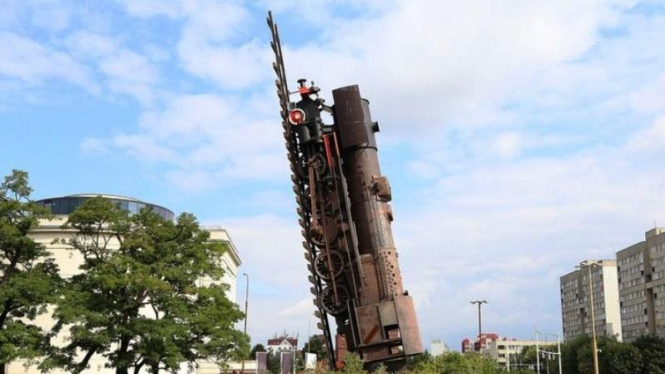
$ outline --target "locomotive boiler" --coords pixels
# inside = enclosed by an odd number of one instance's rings
[[[272,34],[271,46],[275,55],[274,69],[288,159],[291,167],[291,176],[303,238],[304,256],[310,273],[309,279],[316,309],[315,315],[320,319],[318,326],[324,334],[331,368],[339,358],[333,346],[333,321],[336,328],[337,343],[345,343],[348,351],[357,353],[369,370],[382,363],[392,371],[400,371],[405,367],[406,357],[422,353],[423,348],[412,297],[404,290],[398,260],[391,229],[393,214],[389,203],[392,197],[389,181],[380,171],[376,135],[379,131],[378,123],[371,119],[368,100],[363,99],[357,85],[338,88],[332,91],[333,105],[329,106],[319,97],[320,89],[303,79],[298,81],[296,101],[292,101],[288,87],[278,30],[269,12],[267,22]],[[321,116],[322,111],[332,114],[333,124],[325,124]]]

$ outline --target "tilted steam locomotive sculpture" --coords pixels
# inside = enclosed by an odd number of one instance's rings
[[[304,241],[305,257],[310,273],[311,290],[315,297],[316,315],[320,320],[318,326],[324,334],[331,367],[338,358],[333,348],[330,315],[334,318],[338,334],[346,340],[347,349],[358,354],[368,369],[383,363],[392,371],[402,370],[408,356],[423,353],[422,343],[412,298],[403,289],[397,254],[391,231],[392,211],[390,206],[391,190],[387,178],[381,175],[378,160],[375,133],[379,131],[378,123],[371,120],[368,101],[361,97],[358,87],[354,85],[332,90],[334,106],[326,106],[319,96],[320,89],[302,79],[298,81],[299,102],[291,102],[288,88],[278,31],[269,12],[267,21],[272,33],[272,48],[275,54],[274,69],[277,75],[276,85],[279,98],[288,158],[291,164],[293,187],[296,197]],[[322,110],[330,113],[335,121],[330,125],[324,124],[321,115]]]

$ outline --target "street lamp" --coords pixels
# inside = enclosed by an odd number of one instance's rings
[[[246,336],[247,332],[247,328],[248,310],[248,301],[249,281],[249,277],[247,273],[242,273],[244,274],[242,275],[246,277],[246,290],[245,305],[244,312],[245,316],[244,321],[244,329],[243,331]],[[243,355],[243,358],[241,366],[241,373],[244,373],[245,365],[245,358]]]
[[[482,314],[481,310],[482,308],[482,304],[487,304],[487,301],[483,300],[473,300],[475,301],[470,301],[471,304],[477,304],[478,306],[478,332],[479,350],[480,352],[481,344],[482,324]]]
[[[589,293],[590,307],[591,319],[592,341],[593,364],[594,366],[594,374],[599,374],[598,355],[596,335],[595,326],[594,303],[593,288],[593,284],[591,274],[591,270],[593,266],[599,266],[601,263],[598,261],[587,260],[580,263],[579,267],[580,269],[587,268],[587,275],[589,286]]]

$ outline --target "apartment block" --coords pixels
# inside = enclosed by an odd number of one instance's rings
[[[602,260],[598,261],[588,261],[599,264],[591,267],[591,286],[593,294],[595,326],[596,335],[616,336],[618,340],[622,340],[622,327],[617,264],[616,260]],[[583,335],[591,335],[592,331],[589,289],[589,271],[586,267],[566,274],[560,278],[562,317],[564,339],[568,339]]]
[[[640,336],[648,334],[656,334],[665,338],[665,228],[655,228],[646,232],[644,241],[634,244],[618,252],[617,257],[619,280],[620,303],[622,318],[622,326],[625,341],[631,342]]]
[[[486,348],[481,351],[481,354],[488,356],[496,360],[500,367],[508,369],[534,369],[529,365],[523,365],[519,360],[519,356],[522,352],[524,348],[537,345],[536,340],[522,340],[503,338],[502,338],[488,342]],[[540,341],[539,343],[541,347],[548,344],[546,341]]]

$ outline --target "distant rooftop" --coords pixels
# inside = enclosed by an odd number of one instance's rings
[[[120,208],[125,210],[132,214],[136,214],[142,209],[148,207],[167,220],[174,220],[175,215],[172,211],[164,207],[154,204],[144,202],[135,198],[123,196],[107,194],[83,193],[85,194],[77,194],[60,197],[49,198],[38,200],[37,203],[50,209],[52,214],[59,215],[69,215],[86,200],[99,196],[105,199],[109,200],[118,204]]]

